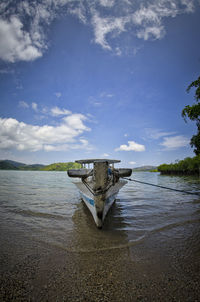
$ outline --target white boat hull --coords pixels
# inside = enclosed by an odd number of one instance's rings
[[[101,228],[104,220],[110,208],[116,199],[119,190],[128,182],[124,180],[120,180],[115,184],[108,189],[105,194],[102,194],[102,204],[103,202],[102,217],[100,218],[98,217],[97,208],[97,199],[87,187],[81,182],[74,182],[74,183],[77,187],[80,193],[80,195],[82,199],[90,211],[98,228]],[[99,197],[98,195],[98,200],[101,199],[101,194]]]

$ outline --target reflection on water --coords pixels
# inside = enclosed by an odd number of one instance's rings
[[[180,235],[180,228],[187,229],[192,225],[200,222],[200,197],[189,195],[131,182],[124,186],[118,195],[118,199],[111,209],[106,219],[102,230],[97,229],[91,215],[86,207],[80,199],[77,189],[64,172],[1,171],[0,172],[0,224],[8,230],[16,229],[25,232],[29,236],[36,240],[44,242],[72,252],[90,252],[98,250],[113,249],[121,248],[136,244],[147,237],[151,234],[165,232],[176,240]],[[199,178],[186,177],[175,177],[161,176],[157,173],[147,173],[134,173],[132,178],[142,181],[148,182],[177,189],[195,192],[200,191],[200,182]]]
[[[77,206],[77,208],[72,218],[74,223],[74,229],[72,235],[74,239],[74,244],[73,251],[89,252],[120,248],[128,245],[128,241],[127,234],[125,228],[125,224],[121,210],[120,204],[117,201],[110,210],[105,220],[104,226],[102,230],[98,230],[88,209],[82,201]]]

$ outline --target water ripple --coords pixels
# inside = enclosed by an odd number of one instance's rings
[[[173,192],[138,184],[129,183],[119,192],[117,201],[111,209],[105,220],[104,226],[102,231],[97,230],[91,215],[80,199],[79,193],[74,185],[65,173],[54,172],[50,173],[18,171],[0,171],[1,180],[0,185],[0,224],[5,222],[6,226],[12,229],[18,228],[21,230],[26,230],[27,234],[36,240],[44,242],[72,252],[81,252],[85,253],[104,250],[126,248],[132,245],[138,244],[152,234],[167,233],[170,238],[170,235],[177,236],[176,232],[182,228],[183,232],[189,226],[194,225],[200,222],[200,198],[197,196],[186,195],[179,192]],[[156,173],[135,173],[134,178],[141,181],[153,183],[170,187],[174,187],[178,189],[200,191],[200,182],[198,179],[175,177],[163,177]]]

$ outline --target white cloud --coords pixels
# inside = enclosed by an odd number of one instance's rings
[[[160,129],[148,128],[146,128],[145,131],[148,138],[157,140],[158,139],[159,139],[165,136],[170,136],[176,134],[176,132],[167,132]]]
[[[130,161],[129,164],[131,165],[135,165],[137,163],[133,161]]]
[[[112,7],[114,5],[115,1],[116,0],[101,0],[99,1],[102,6],[107,7]]]
[[[156,39],[160,39],[165,35],[165,31],[163,26],[148,26],[150,27],[146,27],[142,29],[137,32],[137,37],[145,40],[145,41],[150,39],[151,38]]]
[[[83,131],[89,131],[90,129],[83,124],[83,121],[87,120],[87,117],[81,114],[72,114],[68,116],[63,118],[63,119],[67,125],[73,129],[75,129],[82,132]]]
[[[35,111],[38,111],[38,107],[37,103],[33,102],[32,101],[31,107],[32,105],[32,109]]]
[[[75,1],[71,0],[73,1],[69,1],[69,5],[68,10],[69,13],[74,15],[77,16],[80,21],[84,24],[88,23],[87,22],[87,20],[86,13],[87,15],[86,8],[84,6],[84,4],[80,1]]]
[[[105,92],[101,92],[100,94],[100,98],[113,98],[114,96],[114,94],[109,93]]]
[[[185,0],[177,1],[175,0],[171,1],[155,0],[145,5],[142,3],[139,9],[134,12],[132,18],[133,24],[139,27],[136,32],[137,37],[141,39],[147,40],[152,38],[155,39],[162,39],[165,34],[165,29],[163,23],[164,18],[171,17],[175,17],[180,14],[185,13],[190,13],[194,11],[194,6],[193,1]]]
[[[112,50],[112,47],[111,47],[106,39],[106,36],[111,33],[117,35],[125,31],[125,26],[129,19],[130,18],[126,16],[124,17],[100,17],[99,13],[95,10],[93,10],[92,17],[92,23],[94,30],[95,39],[95,43],[100,44],[103,49]]]
[[[128,32],[137,36],[137,38],[145,40],[153,39],[157,40],[163,38],[165,34],[164,18],[175,17],[180,14],[187,13],[192,13],[194,10],[194,1],[184,0],[152,0],[151,2],[145,1],[140,1],[139,7],[130,1],[124,0],[120,2],[116,1],[100,0],[100,4],[105,7],[109,7],[109,14],[103,15],[98,9],[98,7],[93,5],[90,12],[92,17],[91,17],[95,38],[95,43],[99,44],[103,49],[112,51],[119,55],[123,54],[120,46],[112,47],[111,39],[116,38],[124,32]]]
[[[146,40],[153,39],[161,39],[165,34],[165,27],[164,20],[167,18],[173,18],[180,14],[187,13],[192,13],[195,9],[194,0],[167,0],[135,1],[123,0],[119,1],[115,0],[46,0],[18,1],[16,5],[8,0],[6,0],[0,3],[0,38],[1,42],[0,47],[0,59],[10,62],[23,61],[30,61],[41,57],[48,46],[46,32],[46,28],[55,18],[59,18],[60,14],[71,14],[77,16],[82,23],[90,25],[94,33],[94,42],[101,46],[105,50],[111,51],[120,57],[123,51],[123,46],[117,38],[123,33],[127,33],[130,36],[135,36],[140,39]]]
[[[51,114],[54,116],[67,115],[71,114],[71,111],[67,110],[63,108],[64,109],[60,109],[60,108],[56,106],[57,107],[53,107],[51,110]]]
[[[9,62],[13,62],[21,60],[28,61],[33,60],[42,56],[42,52],[34,43],[29,33],[23,30],[23,25],[18,17],[13,16],[7,21],[0,18],[0,57],[1,59]]]
[[[24,101],[19,101],[19,107],[24,108],[29,108],[29,105]]]
[[[103,153],[102,156],[104,157],[108,157],[111,156],[107,153]]]
[[[122,49],[121,51],[120,47],[116,47],[115,49],[115,53],[117,56],[121,56],[122,54]]]
[[[53,19],[55,18],[60,7],[67,4],[68,1],[49,0],[49,1],[43,0],[39,2],[34,0],[30,2],[28,1],[20,1],[16,4],[8,0],[1,4],[0,9],[0,38],[1,42],[0,47],[0,59],[13,63],[17,61],[31,61],[41,57],[47,48],[45,29],[45,26],[50,24]]]
[[[131,151],[140,152],[145,151],[145,146],[137,143],[133,141],[128,141],[128,145],[122,144],[124,145],[120,145],[120,147],[115,149],[115,151]]]
[[[182,135],[178,135],[180,136],[166,137],[165,137],[163,141],[160,145],[166,148],[164,149],[166,150],[173,150],[183,147],[187,146],[189,143],[190,139]]]
[[[23,150],[36,151],[40,150],[51,151],[58,151],[81,148],[88,149],[89,147],[88,141],[82,137],[79,137],[86,131],[92,130],[82,123],[87,119],[84,115],[80,114],[71,114],[71,115],[62,119],[61,123],[57,126],[45,125],[41,126],[37,126],[20,122],[15,119],[11,118],[0,118],[0,149],[5,149],[7,150],[12,149]]]

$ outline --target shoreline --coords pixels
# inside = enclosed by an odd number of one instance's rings
[[[199,281],[200,283],[200,263],[199,259],[200,251],[200,241],[199,222],[193,224],[188,226],[188,234],[195,229],[197,231],[192,237],[188,237],[188,242],[183,241],[184,233],[178,240],[173,238],[168,238],[167,230],[160,233],[151,234],[144,240],[133,246],[129,246],[112,250],[96,251],[88,253],[74,252],[66,251],[45,243],[27,237],[21,232],[11,232],[6,240],[5,234],[1,233],[0,261],[0,278],[1,284],[0,301],[70,301],[74,302],[93,301],[120,301],[198,301],[200,294]],[[191,243],[195,240],[196,244],[190,249]]]

